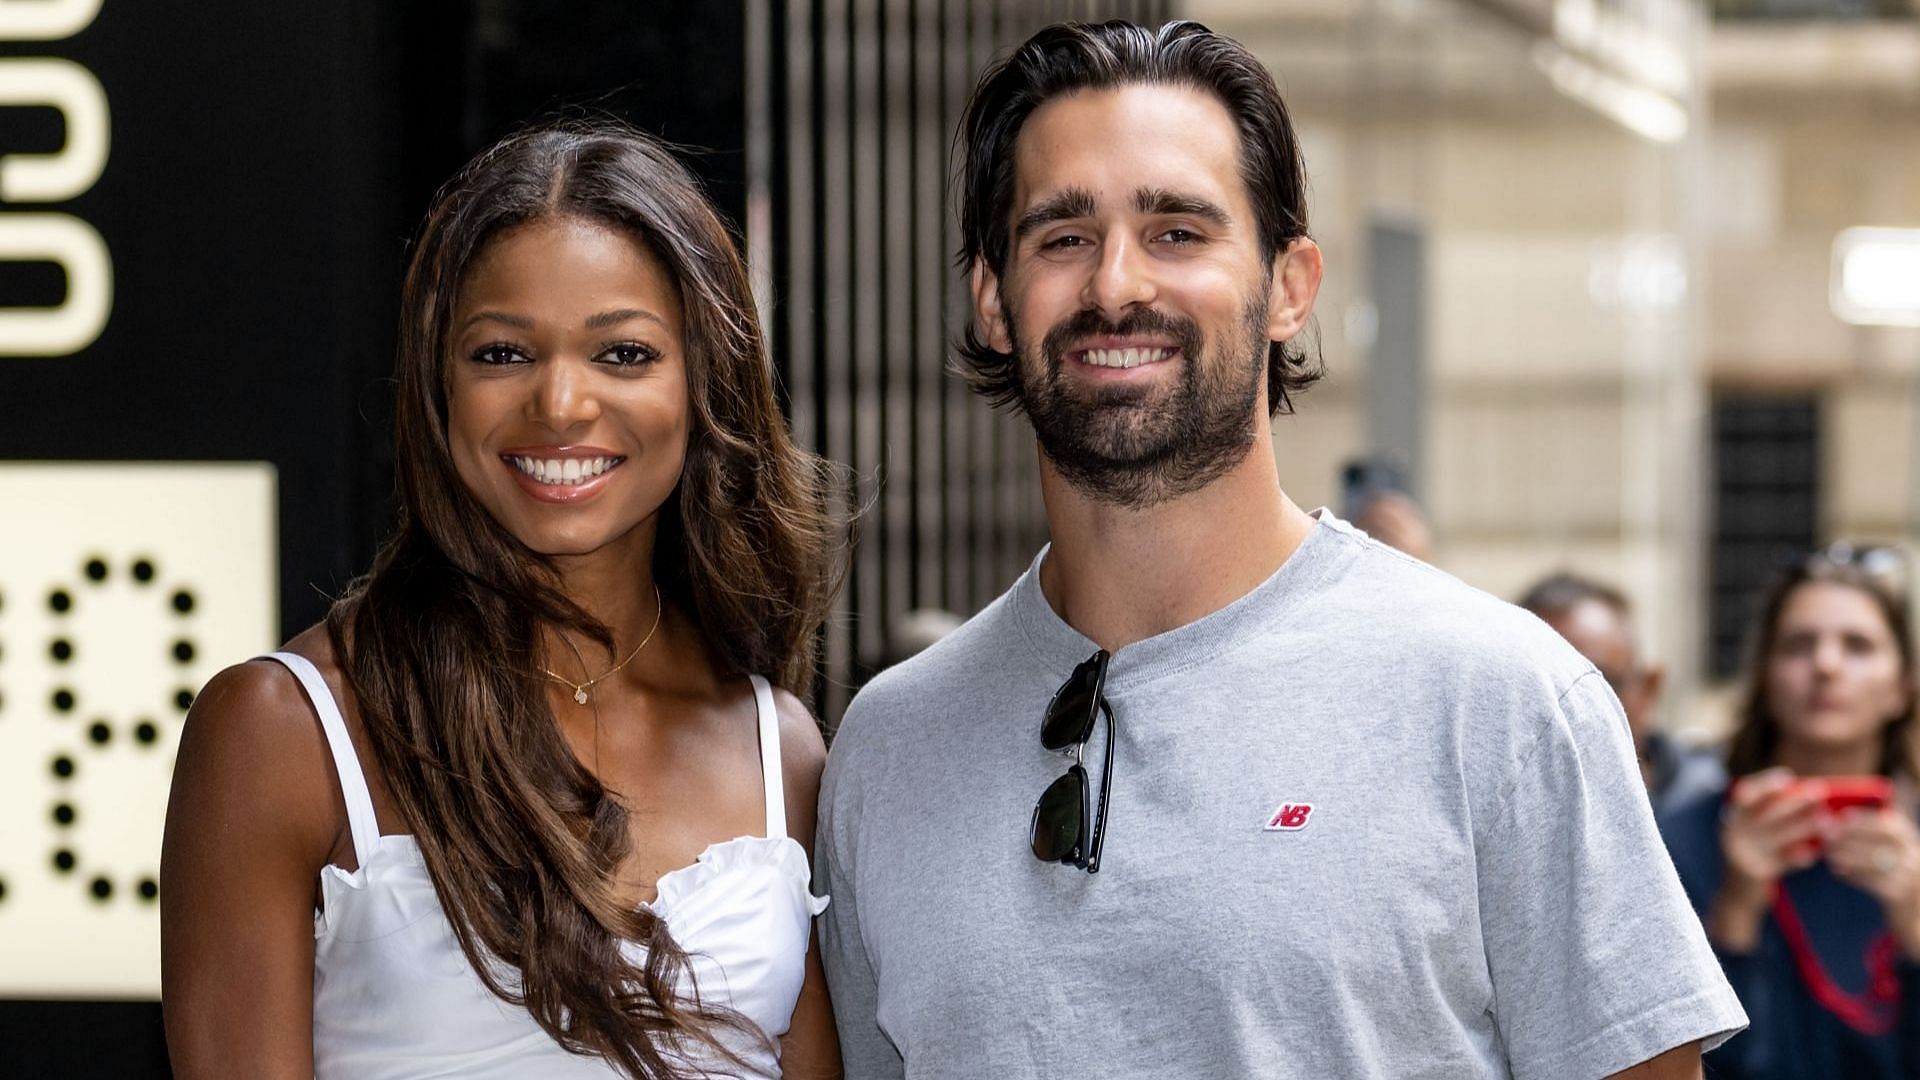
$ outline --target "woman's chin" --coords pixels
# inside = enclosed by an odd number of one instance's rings
[[[564,524],[548,522],[538,523],[533,527],[508,527],[516,539],[531,552],[550,559],[563,560],[583,558],[628,550],[643,534],[644,522],[622,526],[617,524],[574,522]]]
[[[530,538],[522,538],[522,543],[531,551],[543,557],[554,559],[575,559],[595,555],[612,545],[612,539],[607,537],[551,536],[539,536]]]
[[[1879,739],[1882,725],[1849,714],[1833,712],[1816,712],[1801,718],[1791,726],[1783,725],[1789,738],[1825,750],[1851,749]]]

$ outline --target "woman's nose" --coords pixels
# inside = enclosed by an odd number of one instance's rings
[[[589,423],[598,417],[600,410],[597,398],[593,392],[591,372],[586,370],[584,365],[567,358],[559,358],[546,361],[536,382],[528,405],[530,417],[558,433]]]

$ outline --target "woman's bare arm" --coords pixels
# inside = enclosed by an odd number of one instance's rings
[[[842,1061],[816,936],[809,944],[804,983],[787,1033],[781,1040],[782,1073],[793,1080],[838,1080],[842,1075]],[[826,757],[826,746],[814,718],[798,700],[784,691],[775,693],[780,720],[783,773],[789,834],[806,848],[811,862],[820,780]]]
[[[344,829],[344,813],[326,743],[313,710],[290,672],[269,660],[231,667],[214,678],[195,701],[183,731],[168,807],[161,863],[162,985],[166,1036],[175,1076],[188,1080],[204,1077],[312,1078],[313,909],[317,877]]]
[[[782,1073],[791,1080],[838,1080],[843,1075],[836,1030],[816,941],[811,944],[807,956],[805,981],[787,1034],[782,1040]]]

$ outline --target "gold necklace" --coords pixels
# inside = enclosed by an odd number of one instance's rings
[[[657,581],[654,585],[656,601],[656,616],[652,626],[641,641],[627,657],[602,674],[581,683],[577,683],[544,667],[540,669],[541,673],[573,689],[572,697],[576,704],[585,706],[589,701],[589,691],[593,686],[626,667],[650,641],[660,624],[663,609]],[[573,643],[563,637],[572,649]],[[579,658],[578,649],[575,656]]]

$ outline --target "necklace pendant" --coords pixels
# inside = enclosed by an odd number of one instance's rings
[[[584,687],[576,688],[573,698],[577,704],[584,705],[588,704],[589,696],[587,691]]]

